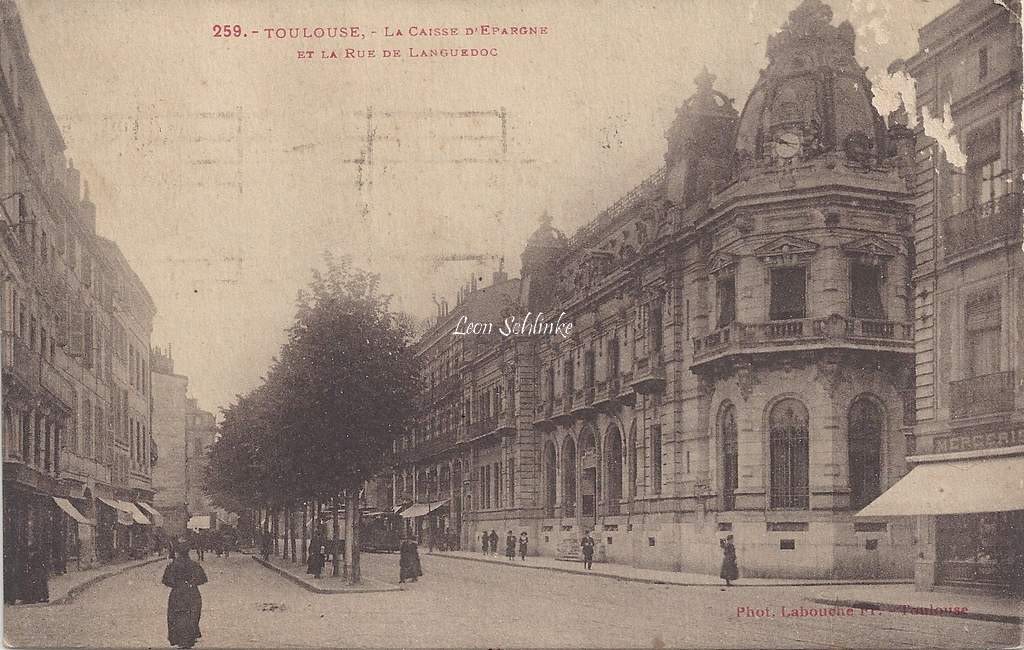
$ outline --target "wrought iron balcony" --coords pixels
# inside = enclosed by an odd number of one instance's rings
[[[1010,412],[1014,410],[1016,384],[1013,371],[978,376],[956,381],[950,382],[950,417],[956,419]]]
[[[1011,193],[991,201],[974,206],[945,220],[943,228],[944,253],[947,258],[964,253],[979,247],[1002,240],[1009,242],[1019,240],[1022,234],[1021,212],[1022,211],[1021,193]]]
[[[516,419],[514,414],[511,408],[508,408],[497,415],[496,428],[499,434],[510,434],[515,432],[517,428]]]
[[[818,347],[853,346],[875,346],[911,350],[913,345],[913,323],[906,322],[844,317],[838,314],[825,318],[810,318],[754,323],[732,323],[705,336],[693,338],[694,366],[731,354],[767,352],[798,346]]]
[[[550,400],[537,404],[536,413],[533,420],[535,424],[544,424],[550,421],[553,416],[553,412],[554,402]]]

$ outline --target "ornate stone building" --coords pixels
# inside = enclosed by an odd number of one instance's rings
[[[147,291],[114,242],[96,235],[96,209],[77,171],[65,157],[63,139],[35,71],[14,2],[2,2],[0,8],[0,264],[2,335],[2,398],[5,577],[17,571],[29,546],[45,549],[53,567],[75,569],[122,554],[143,537],[151,518],[142,511],[152,499],[151,477],[148,348],[155,308]]]
[[[854,29],[849,23],[833,26],[831,10],[818,0],[806,0],[767,45],[768,63],[740,112],[713,85],[714,78],[705,70],[668,131],[665,165],[568,239],[545,220],[526,245],[514,314],[542,313],[574,323],[571,336],[476,337],[476,352],[458,366],[465,398],[492,379],[510,414],[464,405],[465,437],[436,443],[436,454],[457,452],[463,477],[461,540],[477,549],[482,531],[528,530],[536,553],[572,556],[583,530],[594,530],[599,560],[685,571],[716,572],[720,561],[719,538],[733,533],[745,575],[806,577],[907,576],[912,572],[912,530],[907,522],[854,518],[854,514],[902,476],[911,415],[906,406],[913,384],[914,328],[912,314],[913,134],[896,122],[889,127],[872,106],[871,85],[854,57]],[[455,315],[439,323],[425,341],[449,341]]]

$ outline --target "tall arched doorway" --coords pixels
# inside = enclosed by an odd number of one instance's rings
[[[637,429],[635,419],[631,425],[627,448],[628,458],[628,484],[630,491],[630,497],[634,499],[638,496],[637,482],[638,474],[638,454],[639,450],[637,444]]]
[[[595,435],[588,425],[581,433],[579,440],[580,474],[581,523],[588,528],[592,528],[596,521],[596,505],[599,495],[599,463]]]
[[[557,495],[557,469],[556,450],[553,442],[549,441],[545,444],[543,465],[544,473],[544,498],[545,516],[554,518]]]
[[[574,440],[571,436],[566,436],[563,446],[562,455],[562,511],[563,516],[575,516],[576,494],[576,448]]]
[[[461,541],[462,537],[462,500],[461,496],[463,488],[462,483],[462,468],[460,460],[456,460],[452,465],[451,472],[451,525],[454,532],[456,533],[453,538]]]

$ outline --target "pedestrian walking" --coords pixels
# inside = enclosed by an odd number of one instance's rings
[[[490,539],[489,534],[486,530],[482,532],[481,541],[481,546],[482,552],[485,556],[489,555],[489,551]]]
[[[723,550],[723,559],[720,572],[720,577],[725,580],[727,587],[731,585],[732,581],[736,580],[739,574],[738,569],[736,551],[733,541],[733,535],[729,534],[724,540],[720,540],[720,545]]]
[[[518,542],[518,548],[520,557],[522,561],[525,561],[528,549],[528,541],[529,543],[527,532],[523,531],[520,536]]]
[[[508,530],[506,537],[506,556],[509,561],[514,561],[516,553],[516,539],[512,531]]]
[[[489,539],[490,555],[496,556],[499,537],[493,528],[489,535]]]
[[[326,546],[320,543],[310,555],[307,567],[308,572],[312,574],[315,579],[321,579],[326,560],[327,554]]]
[[[23,603],[44,603],[49,602],[48,577],[49,569],[46,554],[42,548],[31,544],[27,550],[27,561],[24,567],[24,577],[22,583],[20,596]]]
[[[261,556],[264,562],[269,561],[269,557],[272,551],[272,541],[269,532],[264,532],[261,537]]]
[[[586,570],[592,570],[593,557],[595,545],[595,542],[588,529],[581,541],[581,549]]]
[[[191,648],[201,636],[199,625],[202,607],[202,598],[198,587],[207,582],[207,577],[201,566],[190,559],[188,545],[182,545],[176,551],[175,558],[166,568],[161,582],[172,589],[168,597],[167,614],[168,640],[171,646],[183,648]]]
[[[422,569],[416,543],[411,537],[407,537],[402,540],[400,547],[400,584],[407,581],[416,582],[422,574]]]

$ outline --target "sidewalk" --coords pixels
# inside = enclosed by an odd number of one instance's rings
[[[65,605],[71,602],[81,593],[104,579],[120,574],[132,569],[163,560],[168,560],[163,556],[151,556],[143,559],[104,565],[90,569],[78,571],[70,571],[66,574],[53,576],[49,579],[48,584],[50,599],[48,603],[17,604],[13,607],[41,607]]]
[[[915,591],[913,584],[897,585],[874,586],[869,588],[849,586],[820,592],[812,601],[823,604],[917,615],[943,616],[1024,625],[1024,600],[1010,596],[962,591]]]
[[[689,573],[639,568],[613,563],[594,563],[592,570],[586,570],[580,562],[564,561],[545,556],[528,556],[525,562],[518,560],[510,561],[503,557],[485,556],[481,554],[464,551],[435,551],[432,556],[505,565],[511,568],[539,569],[651,584],[660,584],[686,586],[724,587],[724,582],[716,575]],[[850,580],[743,578],[741,573],[741,578],[733,583],[733,588],[748,587],[808,586],[833,585],[896,585],[910,583],[909,579],[886,580],[882,579]]]
[[[353,586],[348,584],[341,576],[335,577],[330,575],[331,569],[330,565],[325,566],[324,577],[320,579],[316,579],[307,573],[305,564],[293,562],[271,554],[269,561],[264,561],[259,555],[251,555],[254,561],[271,570],[276,572],[307,590],[318,594],[373,593],[404,590],[400,585],[387,583],[368,576],[364,571],[361,577],[361,584]]]

